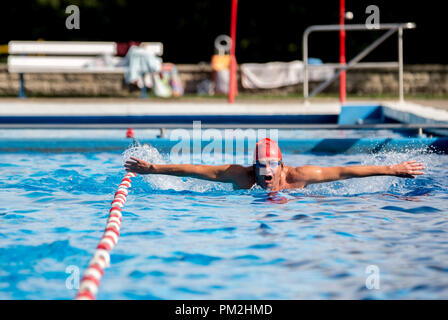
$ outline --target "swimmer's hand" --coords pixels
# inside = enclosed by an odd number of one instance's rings
[[[154,166],[150,163],[146,161],[138,159],[134,157],[129,158],[133,160],[127,160],[124,166],[126,170],[126,171],[141,174],[148,174],[153,172]]]
[[[422,163],[417,163],[415,159],[410,161],[403,162],[401,163],[396,165],[390,166],[390,169],[392,173],[392,175],[399,177],[408,178],[415,178],[415,175],[422,175],[425,173],[424,172],[420,170],[424,170],[425,168]]]

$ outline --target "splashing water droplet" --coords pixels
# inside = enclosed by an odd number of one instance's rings
[[[228,184],[211,182],[190,178],[183,178],[165,175],[142,175],[142,177],[153,189],[162,190],[167,190],[184,191],[184,190],[197,192],[220,191],[229,191],[233,190],[232,185]],[[155,164],[167,164],[168,162],[166,158],[153,146],[146,144],[142,145],[138,144],[134,144],[124,151],[122,159],[123,159],[123,164],[132,157],[134,157]]]

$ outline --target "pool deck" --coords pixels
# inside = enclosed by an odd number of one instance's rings
[[[18,119],[18,123],[24,119],[35,119],[36,124],[45,117],[74,118],[101,118],[118,119],[118,117],[139,119],[140,123],[144,123],[150,119],[154,118],[161,123],[166,123],[173,119],[182,118],[186,121],[191,121],[201,116],[215,124],[222,120],[229,121],[234,118],[240,118],[238,124],[248,120],[254,124],[271,119],[276,123],[286,122],[295,123],[330,123],[341,113],[341,106],[336,99],[313,99],[310,103],[306,104],[299,100],[290,99],[241,99],[233,104],[228,104],[225,99],[206,98],[202,99],[188,98],[181,98],[177,100],[105,98],[30,98],[26,99],[10,98],[2,98],[0,102],[0,126],[4,127]],[[404,123],[413,124],[448,124],[448,100],[426,100],[408,101],[401,103],[391,100],[348,100],[345,106],[383,106],[384,114],[388,117]]]
[[[272,115],[315,114],[339,114],[340,110],[340,104],[332,102],[324,102],[306,105],[297,101],[276,101],[262,102],[264,101],[237,102],[233,104],[229,104],[225,101],[221,100],[200,100],[196,101],[186,100],[170,100],[164,101],[147,99],[143,100],[127,99],[5,99],[0,101],[0,116],[25,115],[59,115],[63,116],[78,115],[95,115],[102,116],[125,115],[197,115],[201,114],[216,115],[253,115],[257,114]]]
[[[390,139],[373,137],[368,139],[357,138],[333,139],[324,138],[297,140],[294,144],[295,152],[312,153],[366,153],[391,150],[402,151],[412,146],[418,149],[429,149],[448,154],[448,138],[442,138],[448,136],[448,108],[432,107],[431,100],[426,101],[428,105],[412,102],[400,103],[396,101],[360,100],[350,100],[342,107],[336,99],[317,99],[308,104],[293,99],[256,99],[239,101],[230,105],[223,99],[184,99],[164,101],[160,99],[56,99],[0,99],[0,129],[45,128],[43,129],[78,128],[156,128],[161,130],[157,143],[161,147],[164,129],[192,126],[193,121],[202,120],[201,127],[226,128],[261,128],[265,127],[305,129],[351,129],[341,120],[343,113],[351,126],[359,126],[353,129],[369,129],[368,115],[378,116],[378,109],[382,115],[374,121],[394,120],[400,123],[389,123],[373,122],[377,129],[413,129],[414,134],[419,133],[417,138]],[[92,149],[123,150],[128,142],[122,136],[116,141],[87,143],[79,139],[70,140],[52,139],[46,142],[45,149],[83,151]],[[41,150],[42,139],[27,139],[23,140],[6,137],[0,141],[0,151]],[[427,134],[427,139],[421,134],[423,128]],[[368,118],[357,118],[362,113]],[[352,110],[344,107],[361,107]]]

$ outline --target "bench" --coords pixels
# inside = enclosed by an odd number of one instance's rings
[[[127,69],[119,64],[123,58],[117,56],[117,44],[114,42],[90,42],[68,41],[10,41],[8,44],[8,71],[11,73],[19,73],[20,83],[19,98],[25,98],[25,87],[23,73],[124,73]],[[162,56],[163,52],[163,44],[158,42],[143,42],[143,47],[158,56]],[[146,98],[146,86],[142,87],[142,98]],[[107,64],[103,65],[99,62],[102,58],[107,59]]]

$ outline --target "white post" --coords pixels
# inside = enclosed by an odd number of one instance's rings
[[[403,79],[403,28],[400,26],[398,30],[398,52],[399,72],[398,76],[399,86],[399,102],[402,103],[404,102],[404,98]]]
[[[306,106],[308,103],[308,94],[309,96],[308,80],[308,34],[307,30],[305,30],[303,38],[303,44],[302,42],[303,50],[303,54],[304,72],[303,89],[303,93],[305,104]]]

